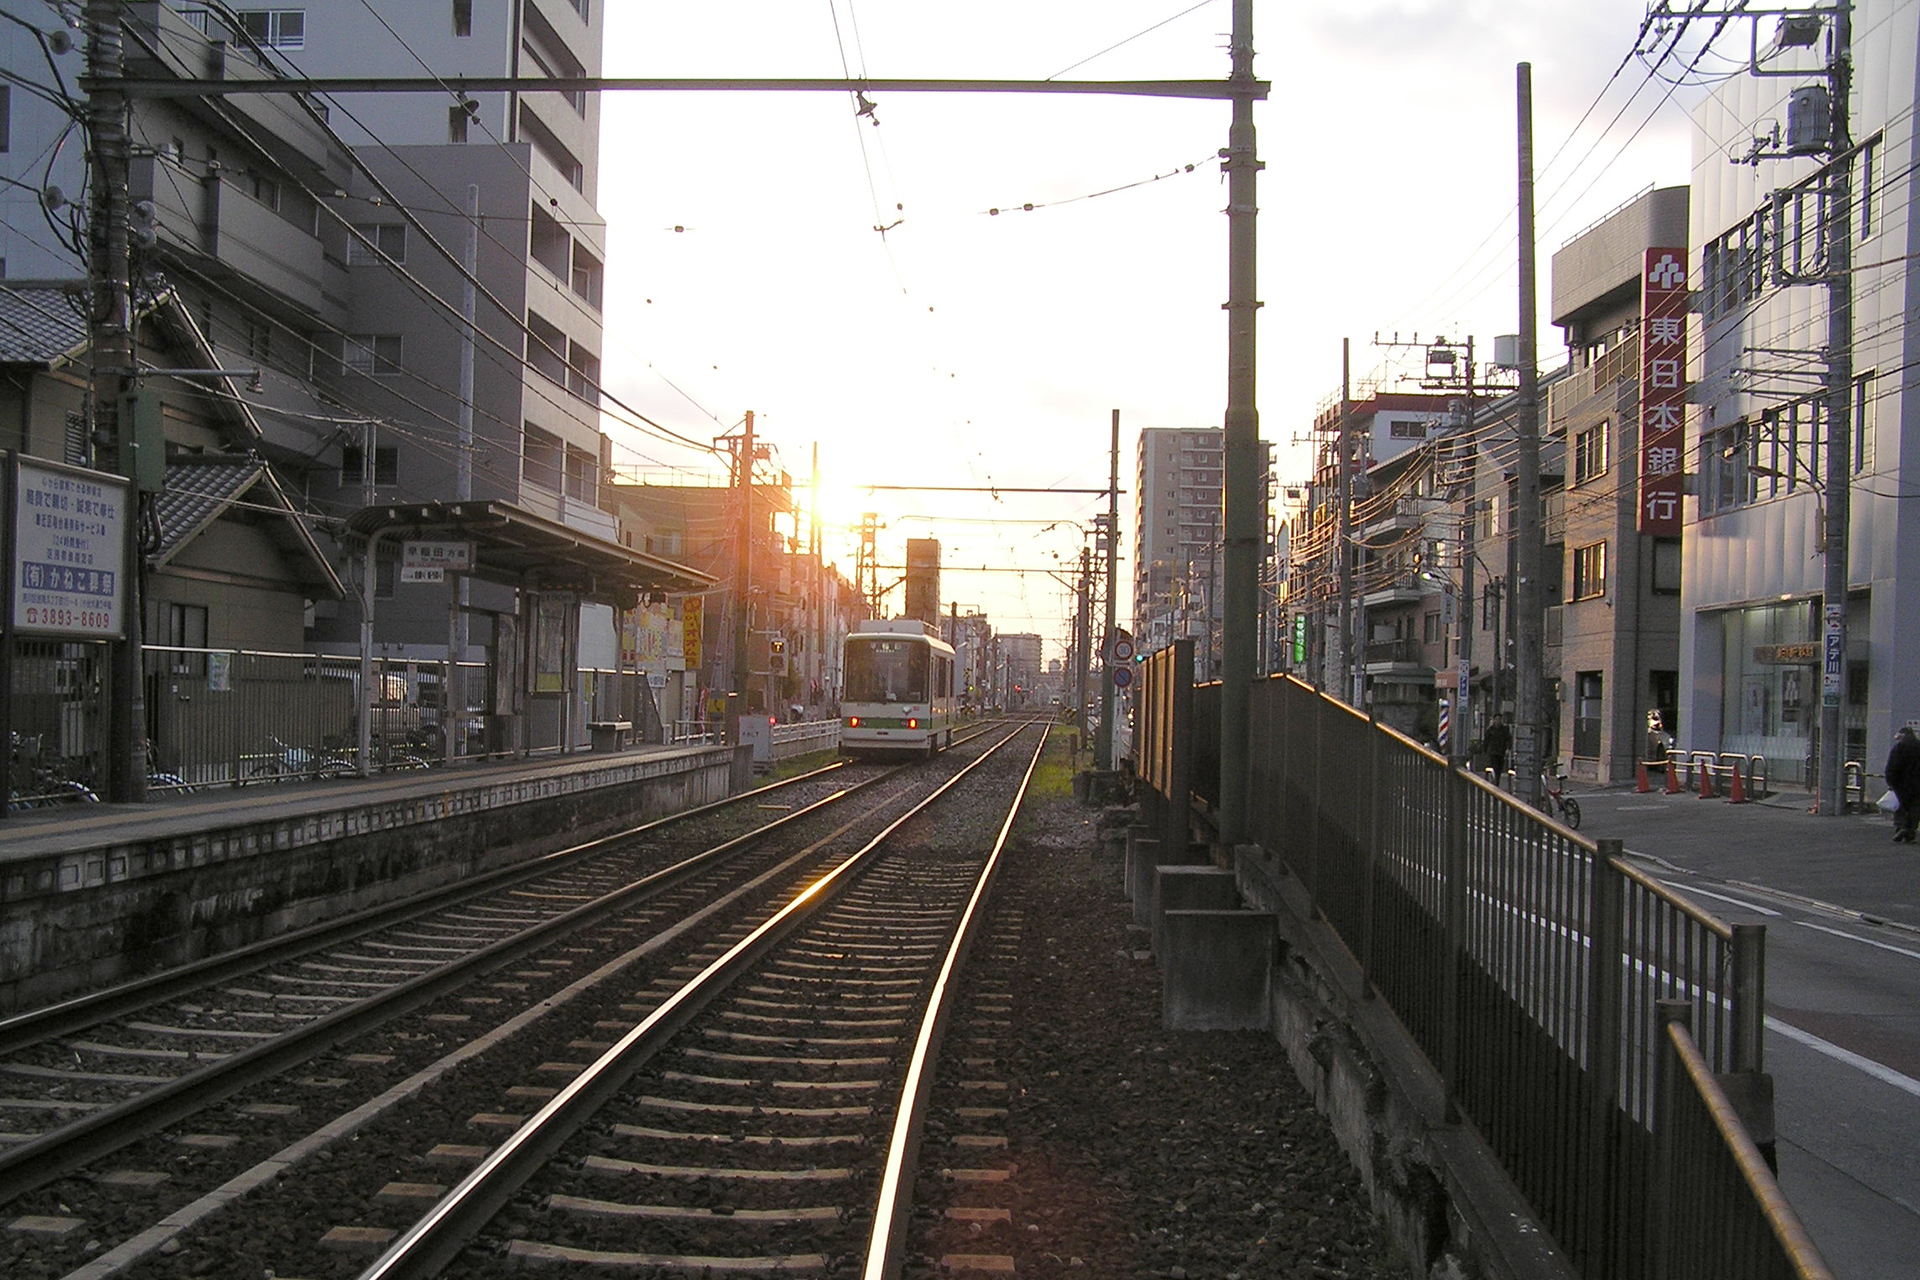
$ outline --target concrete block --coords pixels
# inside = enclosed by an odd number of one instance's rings
[[[1163,922],[1167,911],[1197,909],[1217,910],[1234,909],[1243,906],[1233,873],[1212,866],[1178,865],[1162,865],[1154,868],[1153,893],[1148,924],[1152,931],[1152,947],[1157,957],[1164,957],[1163,938]]]
[[[1266,1030],[1270,1024],[1269,982],[1276,925],[1270,912],[1236,909],[1178,909],[1165,912],[1162,929],[1163,1027],[1172,1030]]]
[[[1144,927],[1151,923],[1151,916],[1154,872],[1159,862],[1160,841],[1130,832],[1126,846],[1125,881],[1126,892],[1133,905],[1133,920],[1136,925]]]

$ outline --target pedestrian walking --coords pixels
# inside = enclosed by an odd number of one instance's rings
[[[1506,772],[1508,754],[1511,747],[1511,733],[1502,716],[1496,714],[1491,720],[1483,733],[1482,746],[1497,782]]]
[[[1900,807],[1895,812],[1895,842],[1915,842],[1916,825],[1920,823],[1920,740],[1911,726],[1902,726],[1897,732],[1884,769],[1885,782],[1898,798]]]

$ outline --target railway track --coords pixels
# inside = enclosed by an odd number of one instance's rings
[[[126,1254],[125,1227],[94,1237],[101,1224],[136,1217],[124,1201],[130,1189],[158,1209],[179,1209],[256,1165],[261,1154],[301,1142],[314,1110],[352,1115],[477,1043],[517,1033],[531,1010],[555,1007],[603,957],[649,938],[656,954],[698,927],[726,930],[728,919],[780,893],[779,867],[791,876],[856,828],[876,826],[900,806],[916,772],[839,767],[535,860],[460,887],[211,962],[0,1023],[0,1113],[10,1141],[0,1156],[0,1203],[29,1221],[47,1220],[44,1248],[29,1251],[57,1269],[80,1253]],[[760,819],[750,830],[691,853],[697,830],[718,821],[739,829],[745,812]]]

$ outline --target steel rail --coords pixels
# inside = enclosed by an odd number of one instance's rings
[[[725,855],[899,774],[898,768],[841,791],[535,925],[267,1041],[179,1077],[148,1092],[89,1115],[0,1154],[0,1205],[188,1116],[249,1085],[305,1061],[326,1048],[392,1020],[466,983],[478,972],[503,964],[663,890],[671,889]]]
[[[933,1066],[943,1040],[955,992],[954,979],[964,963],[986,913],[981,909],[998,875],[1001,856],[1045,746],[1048,734],[1043,731],[965,908],[940,971],[910,1057],[886,1159],[862,1280],[898,1280],[903,1266],[907,1226],[912,1206],[910,1188],[935,1077]]]
[[[611,845],[719,811],[822,776],[846,766],[844,759],[786,780],[731,796],[468,878],[453,884],[331,921],[316,924],[96,992],[0,1019],[0,1055],[16,1052],[42,1039],[74,1032],[160,1001],[313,951],[350,941],[415,915],[441,910],[555,870],[565,864],[603,852]]]
[[[820,878],[800,891],[794,898],[669,996],[510,1135],[360,1274],[359,1280],[422,1280],[439,1275],[539,1170],[554,1158],[574,1132],[623,1088],[630,1078],[681,1029],[766,952],[838,895],[888,839],[1021,734],[1018,726]]]

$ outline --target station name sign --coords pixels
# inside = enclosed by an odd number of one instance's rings
[[[13,520],[11,626],[16,633],[98,640],[123,638],[130,495],[126,478],[19,455],[11,504]]]
[[[1819,640],[1754,646],[1753,657],[1756,665],[1800,665],[1811,666],[1820,664],[1822,647]]]
[[[467,541],[439,541],[412,540],[403,542],[399,579],[403,583],[444,582],[448,572],[469,572],[473,567],[474,543]]]

